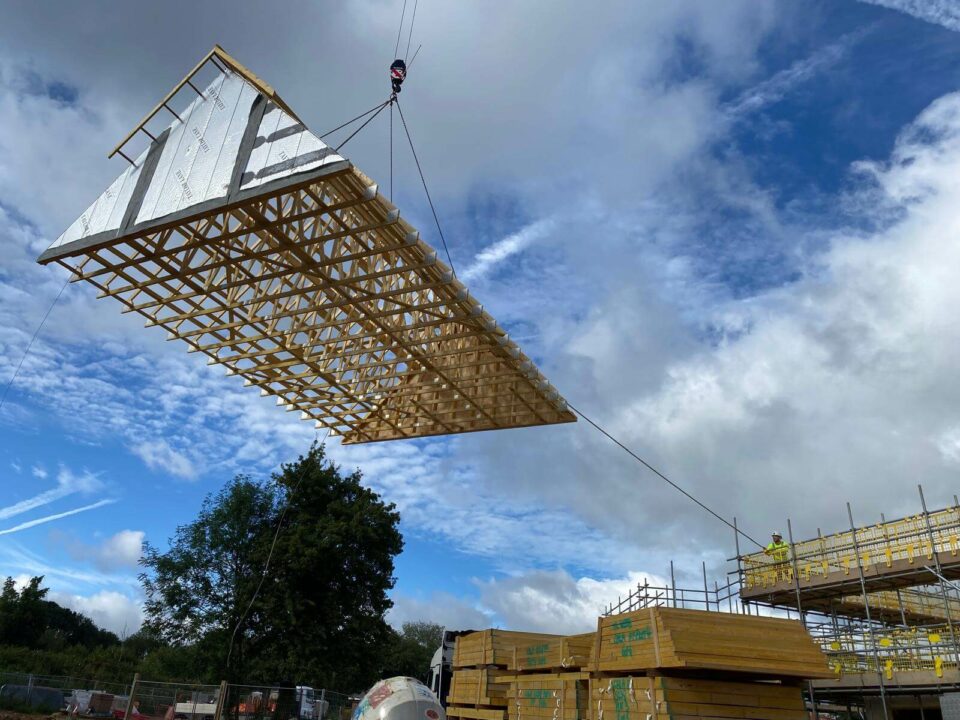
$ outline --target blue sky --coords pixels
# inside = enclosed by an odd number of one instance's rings
[[[847,499],[864,522],[917,510],[916,483],[921,481],[933,507],[951,502],[960,452],[960,387],[954,377],[960,326],[955,320],[960,151],[960,11],[954,2],[608,2],[585,14],[582,4],[515,3],[492,14],[484,3],[421,3],[413,40],[424,45],[401,96],[460,276],[569,400],[760,539],[790,518],[800,534],[843,527]],[[191,520],[204,497],[240,471],[262,478],[309,446],[315,431],[149,329],[85,287],[70,285],[43,329],[0,414],[0,575],[45,574],[55,597],[117,631],[134,630],[140,617],[136,562],[143,540],[163,547],[177,525]],[[265,6],[169,3],[161,9],[92,3],[52,13],[25,2],[0,3],[0,376],[9,378],[64,276],[32,262],[123,168],[105,154],[215,41],[274,85],[313,129],[323,133],[382,97],[401,2],[369,2],[288,5],[284,17]],[[589,629],[599,607],[645,576],[662,580],[673,558],[682,577],[696,577],[702,560],[719,579],[733,550],[731,532],[657,482],[582,422],[576,425],[344,448],[331,441],[330,454],[401,508],[407,548],[398,560],[393,621],[425,618],[457,627],[491,625],[554,631]],[[431,243],[439,244],[411,159],[397,154],[397,203]],[[367,175],[387,181],[387,125],[377,122],[344,150]]]

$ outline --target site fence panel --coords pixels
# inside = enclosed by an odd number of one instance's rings
[[[27,707],[52,711],[70,708],[71,703],[76,703],[77,693],[109,697],[129,697],[130,684],[106,682],[73,676],[60,676],[10,672],[0,672],[0,707],[12,708]],[[113,711],[112,700],[109,711]]]

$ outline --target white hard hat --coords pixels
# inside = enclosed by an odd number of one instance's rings
[[[772,536],[778,536],[782,537],[782,535],[778,530],[777,532],[776,530],[772,532]]]

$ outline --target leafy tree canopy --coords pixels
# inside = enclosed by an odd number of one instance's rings
[[[392,605],[386,593],[394,586],[394,559],[403,547],[396,508],[362,485],[360,471],[347,474],[325,459],[323,446],[314,446],[295,462],[286,465],[265,485],[240,475],[216,495],[208,496],[196,521],[177,529],[166,553],[147,545],[141,578],[146,596],[146,629],[165,642],[192,647],[198,676],[213,682],[222,678],[271,683],[292,680],[345,689],[363,689],[377,679],[385,666],[384,652],[392,636],[383,616]]]

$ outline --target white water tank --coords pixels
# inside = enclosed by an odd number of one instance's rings
[[[434,693],[423,684],[415,679],[407,677],[395,677],[377,682],[363,697],[353,714],[353,720],[446,720],[445,712]]]

